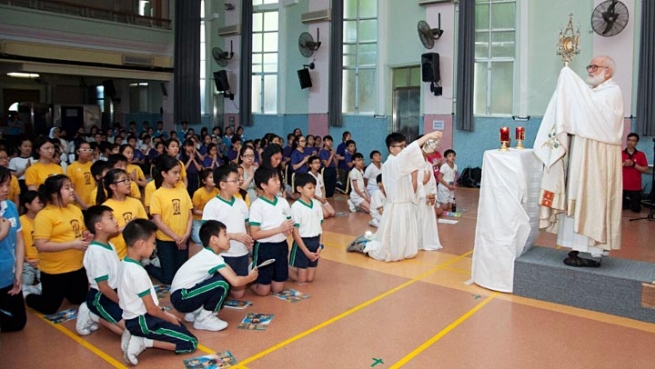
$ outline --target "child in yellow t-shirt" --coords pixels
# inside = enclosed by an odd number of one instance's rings
[[[148,272],[162,283],[170,284],[177,270],[188,258],[188,240],[191,234],[192,222],[192,201],[184,187],[179,186],[181,166],[179,160],[167,155],[162,155],[159,159],[155,180],[157,189],[152,195],[149,206],[150,214],[158,228],[156,237],[157,241],[157,254],[161,267],[155,266],[151,264],[147,266]]]
[[[23,266],[22,285],[24,295],[32,293],[41,293],[40,276],[40,272],[38,268],[39,255],[34,243],[33,234],[34,236],[34,219],[37,213],[43,208],[43,204],[36,191],[28,191],[22,198],[21,206],[25,209],[25,213],[19,217],[22,227],[22,232],[25,249],[25,258]],[[36,284],[38,279],[39,284]]]
[[[84,252],[88,246],[92,236],[85,228],[83,216],[80,208],[74,206],[73,186],[68,177],[64,175],[55,175],[46,179],[43,189],[43,197],[47,204],[41,211],[36,214],[34,224],[34,241],[39,254],[38,266],[41,271],[42,295],[28,294],[26,298],[26,305],[43,314],[51,314],[57,311],[65,297],[71,304],[79,304],[85,301],[88,289],[88,282],[82,261]]]
[[[144,188],[147,184],[147,181],[141,167],[137,165],[132,163],[134,156],[134,148],[128,144],[123,144],[120,149],[120,153],[126,157],[127,161],[126,169],[125,170],[128,174],[132,182],[135,182],[140,188]]]
[[[110,169],[104,177],[104,188],[108,197],[102,204],[111,208],[119,226],[119,231],[122,232],[126,224],[133,219],[139,218],[144,219],[148,218],[143,204],[137,199],[130,197],[131,185],[132,181],[127,172],[121,169]],[[122,233],[108,240],[115,246],[119,259],[122,260],[127,254],[127,248]]]
[[[48,177],[58,174],[64,174],[62,167],[54,163],[55,144],[46,138],[40,137],[34,141],[34,158],[39,160],[26,169],[25,176],[25,183],[28,189],[31,190],[37,191],[40,185],[43,184]]]
[[[120,154],[113,154],[109,156],[108,161],[112,167],[112,168],[117,169],[121,169],[126,171],[127,167],[128,159],[124,155]],[[136,182],[132,181],[130,184],[130,196],[140,200],[141,198],[141,193],[139,187]]]
[[[174,158],[177,158],[180,148],[180,142],[176,139],[169,139],[165,141],[165,147],[164,149],[166,154]],[[187,174],[185,165],[182,161],[178,161],[181,167],[180,176],[180,181],[184,184],[184,188],[187,188],[188,186]]]
[[[19,205],[19,199],[21,192],[20,186],[17,177],[11,172],[10,186],[9,191],[7,198],[8,200],[13,201],[15,205]],[[8,168],[9,164],[9,158],[7,150],[3,148],[0,148],[0,166]]]
[[[193,223],[191,237],[193,243],[198,246],[203,247],[200,239],[199,232],[202,222],[203,209],[208,202],[217,195],[219,191],[216,187],[213,178],[213,170],[210,168],[206,168],[201,171],[199,177],[202,187],[199,188],[194,192],[192,201],[193,205]]]
[[[76,150],[77,160],[70,164],[67,169],[67,174],[74,186],[75,190],[74,197],[75,195],[76,202],[82,209],[86,209],[93,204],[93,200],[91,194],[96,186],[92,178],[91,170],[93,150],[88,142],[79,142]]]

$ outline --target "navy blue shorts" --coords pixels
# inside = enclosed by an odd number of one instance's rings
[[[246,254],[242,256],[231,257],[227,256],[222,256],[226,264],[229,265],[238,276],[247,276],[249,272],[248,268],[249,262],[249,256],[250,255]]]
[[[132,319],[126,319],[125,322],[126,327],[132,335],[147,338],[158,341],[169,342],[175,344],[176,348],[175,353],[185,353],[196,351],[198,340],[182,323],[178,326],[159,318],[152,316],[148,314],[144,314]]]
[[[289,265],[295,267],[302,269],[305,269],[309,267],[316,267],[318,264],[318,260],[314,261],[310,261],[297,244],[294,241],[289,259]],[[313,237],[303,237],[302,239],[306,246],[310,252],[316,252],[320,246],[320,236]]]
[[[280,282],[285,282],[288,278],[288,244],[286,240],[278,243],[256,243],[253,254],[254,255],[253,264],[257,265],[269,259],[275,259],[276,261],[272,264],[259,269],[259,274],[256,283],[266,285],[271,284],[271,281]]]
[[[88,309],[93,313],[99,316],[103,319],[113,324],[115,324],[122,320],[122,310],[118,304],[105,296],[98,290],[94,288],[90,288],[87,297],[87,301],[86,301]]]

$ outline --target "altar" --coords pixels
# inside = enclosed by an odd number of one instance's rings
[[[538,201],[542,171],[542,164],[536,157],[531,149],[509,149],[509,151],[489,150],[484,153],[475,241],[472,264],[472,276],[471,281],[482,287],[502,292],[513,292],[514,264],[515,259],[532,248],[538,235],[538,222],[539,208]]]

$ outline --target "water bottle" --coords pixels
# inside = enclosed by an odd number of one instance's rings
[[[456,200],[457,199],[453,198],[452,205],[452,212],[455,213],[456,211]]]

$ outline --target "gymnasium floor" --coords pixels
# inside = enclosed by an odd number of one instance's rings
[[[228,350],[236,357],[241,368],[585,368],[655,368],[655,325],[595,312],[498,293],[463,283],[469,279],[476,220],[478,189],[458,189],[457,201],[464,214],[456,225],[439,224],[439,231],[444,250],[420,253],[416,258],[396,263],[383,263],[345,250],[346,245],[367,228],[368,216],[362,213],[350,214],[343,196],[332,200],[341,216],[324,222],[326,248],[323,252],[314,284],[299,286],[288,282],[288,286],[310,295],[309,299],[292,303],[272,297],[246,296],[254,304],[244,310],[223,309],[219,315],[231,325],[224,331],[215,333],[190,329],[199,338],[200,346],[194,354],[180,355],[154,349],[147,350],[139,356],[139,368],[184,368],[183,359]],[[119,338],[103,328],[82,339],[75,333],[74,320],[54,326],[30,310],[26,329],[20,333],[3,334],[0,338],[0,368],[95,368],[126,367],[119,346]],[[623,249],[612,256],[655,262],[655,222],[642,221],[628,222],[635,215],[624,211]],[[265,332],[235,329],[247,312],[275,314],[271,324]],[[537,241],[537,245],[554,246],[554,237],[542,234]],[[168,298],[161,300],[161,305],[169,305]]]

